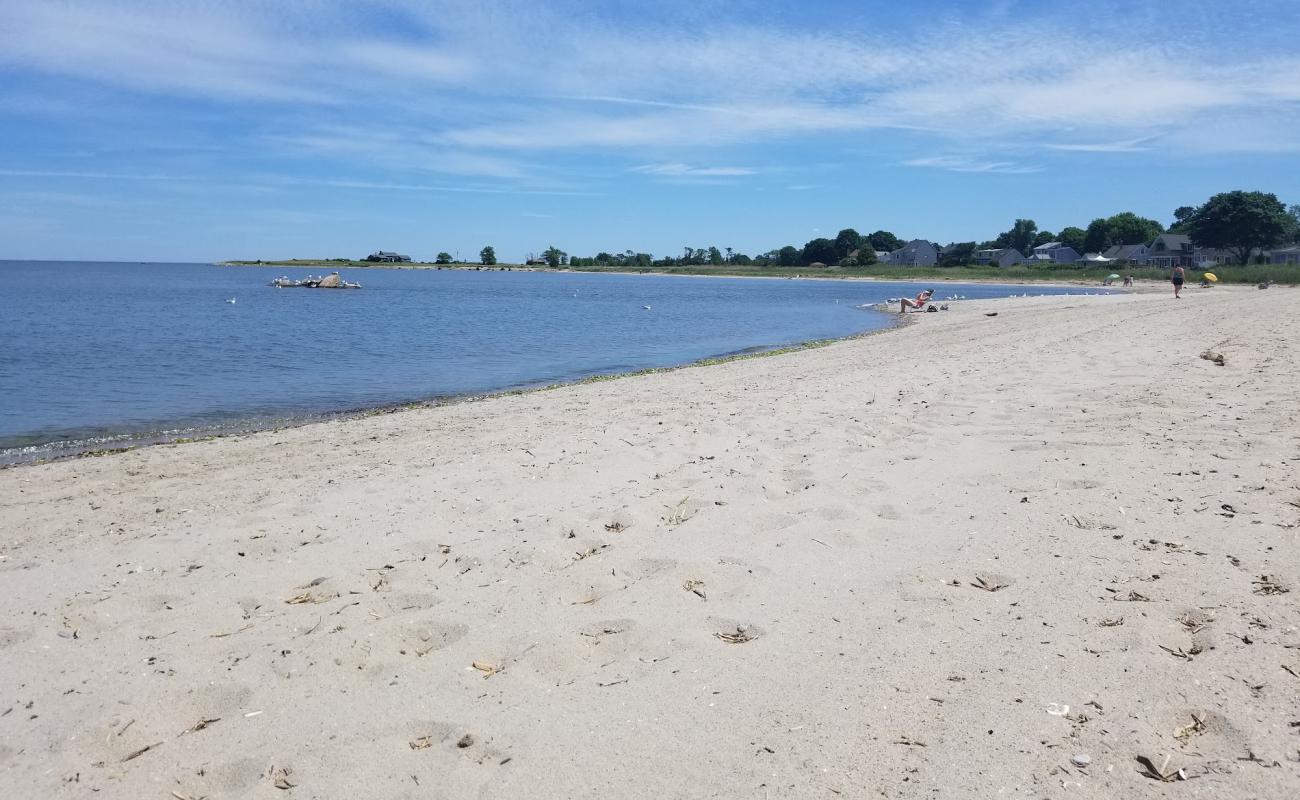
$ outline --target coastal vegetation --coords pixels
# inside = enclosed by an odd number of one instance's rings
[[[1041,230],[1033,219],[1017,218],[1008,229],[985,241],[952,242],[934,247],[938,254],[933,264],[900,263],[887,257],[905,247],[909,241],[883,229],[865,235],[852,228],[841,229],[834,238],[817,237],[799,246],[788,244],[752,256],[729,247],[683,247],[679,255],[659,256],[630,249],[617,253],[601,251],[591,256],[571,255],[552,244],[538,255],[530,253],[518,264],[499,261],[493,245],[483,247],[475,264],[457,261],[446,251],[439,253],[431,266],[512,269],[520,266],[593,272],[622,271],[674,274],[785,277],[866,277],[882,279],[918,279],[1100,282],[1117,270],[1138,279],[1168,279],[1168,268],[1121,261],[1075,262],[1038,261],[1010,266],[977,263],[976,253],[1007,249],[1030,255],[1035,248],[1055,242],[1080,254],[1100,253],[1117,246],[1149,244],[1163,233],[1186,235],[1197,245],[1230,253],[1237,266],[1217,265],[1212,268],[1223,282],[1254,283],[1268,281],[1300,284],[1300,264],[1266,264],[1263,254],[1268,248],[1300,241],[1300,205],[1286,206],[1276,195],[1259,192],[1233,191],[1216,195],[1200,206],[1177,207],[1169,226],[1129,211],[1091,220],[1086,227],[1068,226],[1057,232]],[[225,263],[238,265],[261,264],[296,267],[364,267],[372,264],[348,259],[296,260]],[[401,267],[429,267],[429,262],[406,262]],[[1199,281],[1204,273],[1188,269],[1189,279]]]
[[[882,229],[865,236],[848,227],[832,238],[814,238],[800,247],[786,245],[752,257],[729,248],[683,248],[682,255],[655,258],[650,254],[628,250],[621,253],[602,252],[590,257],[561,258],[559,263],[581,270],[608,268],[679,271],[702,267],[726,268],[729,273],[760,267],[767,276],[799,267],[836,267],[846,270],[868,268],[904,246],[905,240]],[[1300,239],[1300,205],[1285,206],[1273,193],[1236,191],[1215,195],[1200,207],[1183,206],[1175,210],[1168,232],[1188,235],[1197,245],[1232,251],[1241,266],[1258,259],[1262,250]],[[1149,244],[1167,229],[1161,222],[1127,211],[1092,220],[1085,228],[1070,225],[1057,232],[1041,230],[1033,219],[1017,218],[1009,229],[986,241],[951,242],[938,248],[937,268],[974,268],[976,251],[1008,248],[1024,254],[1053,242],[1080,253],[1101,253],[1114,246]],[[994,267],[990,277],[1009,277],[1020,271],[1023,279],[1088,279],[1108,275],[1117,264],[1090,265],[1082,262],[1075,264],[1048,263],[1021,269]],[[926,267],[899,264],[905,271],[898,276],[918,277]],[[1123,267],[1137,278],[1141,272],[1166,273],[1136,264]],[[875,276],[893,272],[887,268],[867,271]],[[1244,280],[1256,271],[1244,270],[1235,279]]]
[[[878,264],[864,266],[824,268],[745,265],[733,263],[720,265],[648,266],[593,266],[567,265],[560,268],[573,271],[599,273],[624,273],[629,271],[650,274],[739,277],[910,280],[1035,282],[1052,283],[1072,282],[1099,283],[1117,270],[1138,280],[1168,281],[1168,269],[1137,266],[1116,267],[1084,265],[1018,265],[1004,268],[993,265],[971,265],[918,267]],[[445,265],[423,262],[384,267],[363,261],[342,259],[323,260],[294,259],[277,261],[229,261],[224,264],[234,266],[270,266],[313,269],[325,268],[484,269],[484,265],[461,262]],[[1300,284],[1300,265],[1253,264],[1248,266],[1218,267],[1215,273],[1223,283],[1255,284],[1265,281],[1286,284]],[[498,263],[491,269],[549,269],[546,265],[527,267],[521,264]],[[1188,281],[1200,282],[1203,271],[1187,270]]]

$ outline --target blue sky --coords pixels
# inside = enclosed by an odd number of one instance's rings
[[[944,241],[989,239],[1023,215],[1054,231],[1127,209],[1168,222],[1173,209],[1237,187],[1275,192],[1287,203],[1300,203],[1300,5],[1296,0],[1135,0],[1070,3],[1039,0],[840,2],[533,2],[377,0],[5,0],[0,5],[0,258],[147,260],[360,256],[379,247],[429,258],[442,249],[471,258],[486,243],[508,260],[553,244],[577,255],[631,248],[660,255],[713,245],[754,253],[852,227]]]

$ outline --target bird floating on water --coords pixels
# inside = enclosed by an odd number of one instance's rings
[[[651,306],[649,305],[643,305],[643,309],[646,310],[651,310]]]
[[[232,297],[232,298],[227,299],[226,302],[230,304],[235,304],[237,299]]]

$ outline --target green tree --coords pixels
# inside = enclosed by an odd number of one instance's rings
[[[436,257],[435,262],[437,264],[443,265],[452,263],[452,255],[446,252],[439,252]]]
[[[1109,218],[1108,223],[1110,230],[1111,244],[1127,245],[1132,244],[1145,244],[1151,242],[1164,231],[1163,225],[1156,221],[1142,217],[1132,212],[1122,212]]]
[[[816,238],[805,244],[801,256],[801,264],[806,266],[815,263],[831,264],[837,262],[835,243],[831,240],[826,238]]]
[[[1012,248],[1026,255],[1031,251],[1037,231],[1037,226],[1035,221],[1031,219],[1017,219],[1011,229],[999,235],[995,241],[997,248]]]
[[[858,266],[869,266],[878,262],[877,253],[864,237],[857,256]]]
[[[904,243],[896,236],[890,232],[882,230],[878,230],[867,237],[869,243],[874,250],[878,252],[891,252],[902,247]]]
[[[790,245],[781,248],[778,252],[778,264],[783,267],[798,266],[800,263],[801,254],[800,250]]]
[[[708,250],[708,263],[715,266],[724,264],[724,260],[721,252],[716,246],[711,246]]]
[[[1170,233],[1186,234],[1186,224],[1196,212],[1196,208],[1191,206],[1181,206],[1174,211],[1174,222],[1169,228]]]
[[[565,263],[567,259],[567,253],[551,245],[543,252],[542,257],[551,268],[556,268]]]
[[[1112,245],[1124,245],[1145,244],[1154,240],[1164,229],[1161,223],[1138,215],[1132,212],[1122,212],[1107,218],[1099,218],[1090,223],[1084,237],[1084,252],[1103,252]]]
[[[490,245],[484,247],[479,254],[481,264],[486,265],[497,265],[497,260],[494,248]]]
[[[1232,251],[1239,263],[1248,264],[1252,249],[1269,248],[1282,242],[1292,230],[1294,220],[1276,194],[1238,190],[1213,196],[1188,219],[1186,226],[1188,234],[1197,245]]]
[[[1038,247],[1056,241],[1057,239],[1056,235],[1049,231],[1040,231],[1035,236],[1032,242],[1032,247]]]
[[[1107,218],[1097,218],[1090,223],[1086,231],[1083,244],[1085,248],[1080,252],[1103,252],[1111,246],[1110,229]]]
[[[971,263],[975,251],[977,247],[976,243],[972,242],[952,243],[942,249],[939,265],[945,267],[963,266]]]
[[[863,238],[855,229],[850,228],[839,231],[834,241],[836,257],[839,260],[849,257],[851,253],[860,249],[864,242]]]
[[[1085,230],[1074,226],[1070,226],[1063,229],[1058,236],[1063,245],[1073,248],[1078,253],[1083,254],[1085,251],[1084,245],[1086,234]]]

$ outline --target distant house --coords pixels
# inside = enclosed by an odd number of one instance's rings
[[[984,265],[995,265],[1001,267],[1006,267],[1025,263],[1025,258],[1019,251],[1013,248],[994,248],[975,251],[972,258],[973,263]]]
[[[1220,249],[1194,247],[1193,252],[1194,265],[1200,267],[1219,266],[1237,263],[1237,255],[1229,251]],[[1262,253],[1257,248],[1251,252],[1252,259]]]
[[[1269,253],[1269,263],[1276,265],[1291,265],[1300,264],[1300,244],[1296,244],[1287,247],[1274,249]]]
[[[389,263],[404,262],[409,262],[412,260],[410,256],[392,252],[379,250],[366,257],[365,261],[374,262],[385,262]]]
[[[939,255],[939,250],[933,243],[918,239],[910,242],[899,249],[884,255],[879,260],[883,263],[906,266],[932,266],[938,263]]]
[[[1111,261],[1129,263],[1142,263],[1148,251],[1146,244],[1132,244],[1130,245],[1113,245],[1105,250],[1102,255]]]
[[[1071,264],[1078,262],[1081,258],[1080,254],[1071,247],[1065,245],[1058,241],[1043,244],[1033,249],[1031,260],[1040,263],[1046,262],[1050,263]]]
[[[1158,236],[1149,247],[1143,262],[1150,266],[1161,268],[1171,268],[1175,266],[1193,267],[1197,261],[1195,249],[1189,236],[1180,234],[1163,233]]]

